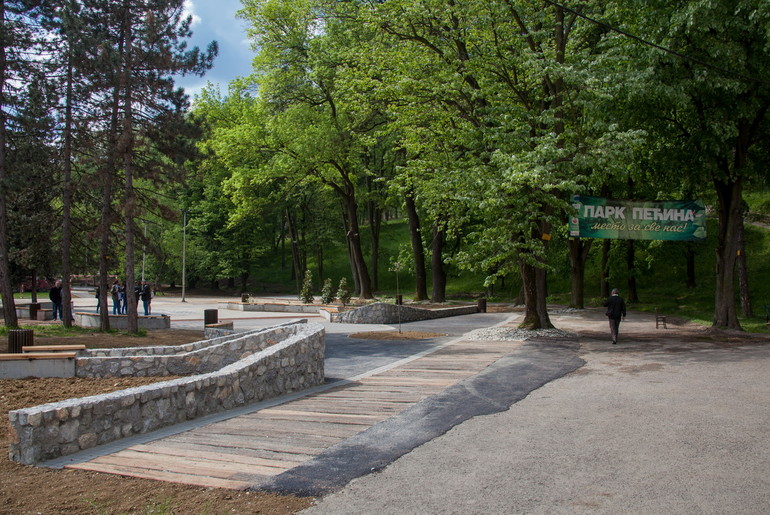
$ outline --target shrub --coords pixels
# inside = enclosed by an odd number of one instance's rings
[[[324,282],[323,287],[321,293],[321,302],[324,304],[329,304],[333,302],[335,297],[333,291],[332,280],[328,277]]]
[[[299,297],[304,303],[309,304],[314,302],[314,297],[312,291],[312,273],[310,270],[306,270],[304,278],[300,292]]]
[[[343,277],[340,281],[337,293],[337,297],[341,303],[345,306],[350,302],[352,294],[348,286],[346,278]]]

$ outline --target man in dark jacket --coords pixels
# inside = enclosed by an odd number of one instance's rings
[[[143,301],[144,313],[145,316],[149,316],[151,314],[151,310],[152,290],[150,286],[146,281],[142,281],[139,295]]]
[[[55,285],[50,289],[49,294],[49,298],[52,303],[52,310],[53,320],[57,320],[57,314],[59,319],[63,320],[62,301],[62,280],[56,280]]]
[[[609,322],[612,340],[613,345],[617,343],[618,337],[619,326],[622,318],[624,320],[626,316],[626,306],[623,298],[619,296],[619,290],[615,288],[611,291],[611,296],[604,302],[604,306],[607,308],[606,312]]]

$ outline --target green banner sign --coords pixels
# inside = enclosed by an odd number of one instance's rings
[[[572,206],[577,211],[570,217],[569,232],[570,237],[616,239],[699,241],[706,239],[706,224],[705,207],[702,201],[658,201],[636,202],[578,195],[573,195]]]

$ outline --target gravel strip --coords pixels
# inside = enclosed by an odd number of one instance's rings
[[[542,329],[532,330],[504,327],[495,327],[474,330],[468,333],[464,336],[465,339],[477,341],[522,341],[533,338],[568,338],[578,336],[574,333],[557,329]]]

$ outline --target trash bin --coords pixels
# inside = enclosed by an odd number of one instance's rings
[[[204,325],[214,324],[218,323],[218,309],[205,309],[204,312]]]
[[[29,316],[30,320],[37,320],[37,314],[41,307],[40,303],[33,303],[29,304]]]
[[[8,353],[22,353],[22,346],[30,346],[34,345],[33,334],[33,329],[12,329],[8,331]]]
[[[478,312],[485,313],[487,312],[487,299],[485,298],[481,298],[477,299],[477,304]]]
[[[396,298],[396,304],[399,305],[403,305],[403,296],[399,294]]]

